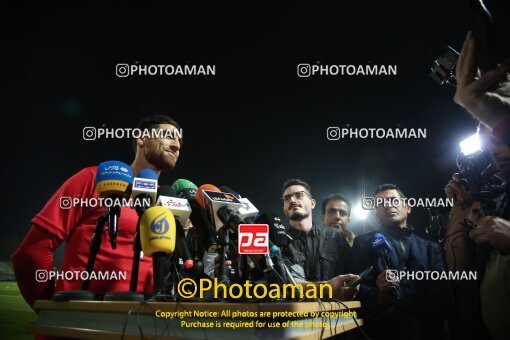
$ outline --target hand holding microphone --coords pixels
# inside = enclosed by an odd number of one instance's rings
[[[390,255],[392,251],[390,246],[384,235],[380,233],[376,233],[372,242],[371,247],[380,258],[384,266],[384,270],[378,275],[376,282],[377,286],[379,289],[381,302],[384,304],[391,304],[400,299],[400,283],[397,277],[393,277],[392,272],[394,268],[392,260]],[[391,275],[392,280],[388,280]]]
[[[397,298],[400,287],[400,280],[399,282],[398,277],[394,280],[388,281],[389,272],[391,274],[390,270],[384,270],[377,276],[376,284],[379,289],[381,302],[384,304],[390,304],[394,303]]]

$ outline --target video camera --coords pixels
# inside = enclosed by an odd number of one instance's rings
[[[480,216],[497,216],[501,214],[498,211],[495,199],[502,194],[505,190],[502,179],[497,176],[499,171],[491,156],[487,150],[482,150],[478,132],[461,143],[462,152],[457,157],[456,161],[461,179],[461,182],[467,190],[471,193],[473,200],[481,202]],[[470,149],[469,143],[473,143],[477,144],[478,148]]]
[[[508,52],[508,37],[506,24],[508,17],[503,17],[503,15],[507,15],[501,6],[493,1],[489,2],[492,8],[483,0],[466,0],[466,4],[468,9],[469,19],[471,23],[471,29],[477,40],[477,47],[476,54],[477,65],[482,74],[487,72],[493,69],[507,58]],[[459,53],[449,45],[445,53],[432,63],[430,76],[441,85],[447,85],[456,86],[455,68]],[[495,9],[499,9],[497,14]]]

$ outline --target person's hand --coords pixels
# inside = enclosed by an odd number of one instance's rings
[[[380,296],[382,304],[391,304],[394,302],[397,292],[400,288],[400,283],[398,277],[395,278],[394,282],[389,282],[387,279],[387,274],[388,270],[385,270],[379,274],[376,281],[376,284],[379,289]]]
[[[346,274],[344,275],[339,275],[327,281],[332,287],[332,292],[334,297],[338,298],[345,301],[348,300],[352,300],[358,291],[355,287],[349,287],[345,285],[348,281],[360,279],[358,275],[350,274]]]
[[[214,273],[215,277],[220,277],[222,273],[220,273],[221,267],[221,257],[219,254],[214,260]],[[229,269],[231,268],[232,264],[232,263],[230,260],[226,259],[225,262],[225,267]]]
[[[504,219],[499,217],[489,216],[479,218],[476,222],[476,226],[469,234],[470,238],[477,244],[482,245],[488,245],[506,254],[510,254],[510,221]]]
[[[477,47],[477,42],[472,32],[468,32],[458,59],[456,67],[456,72],[457,86],[454,101],[470,112],[473,116],[492,130],[500,121],[510,115],[510,96],[488,91],[492,88],[502,82],[508,81],[508,72],[510,68],[509,59],[502,65],[491,70],[480,76],[476,61]]]
[[[460,176],[457,172],[452,175],[452,178],[444,188],[444,191],[448,199],[449,198],[454,198],[454,207],[459,207],[462,209],[469,207],[472,203],[472,198],[470,194],[462,184]]]

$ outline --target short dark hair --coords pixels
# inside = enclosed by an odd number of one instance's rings
[[[136,128],[140,130],[151,129],[156,127],[161,124],[168,124],[173,125],[176,129],[180,130],[181,126],[172,118],[166,115],[160,114],[155,114],[157,115],[152,115],[145,117],[138,122]],[[137,147],[136,138],[133,138],[132,142],[133,144],[134,150],[136,153]],[[179,138],[179,142],[182,147],[182,138]]]
[[[406,197],[402,191],[394,184],[382,184],[378,186],[377,187],[373,194],[374,198],[378,193],[388,190],[396,190],[399,194],[401,198],[405,198]]]
[[[329,196],[325,199],[323,200],[322,205],[322,215],[325,215],[326,211],[326,207],[329,202],[332,201],[341,201],[345,202],[348,207],[348,217],[350,217],[351,209],[351,202],[343,195],[339,193],[336,193]]]
[[[311,189],[308,183],[305,182],[299,179],[289,179],[285,181],[282,187],[282,195],[287,188],[294,185],[299,185],[304,187],[308,192],[309,195],[312,196]]]

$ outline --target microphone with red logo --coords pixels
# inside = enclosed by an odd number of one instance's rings
[[[293,241],[292,237],[287,233],[286,228],[282,223],[281,219],[275,214],[271,212],[259,214],[255,219],[255,223],[260,224],[265,224],[269,225],[269,238],[271,242],[275,245],[280,248],[284,248]]]
[[[216,186],[209,184],[204,184],[198,188],[196,198],[197,196],[197,201],[206,212],[207,216],[216,228],[217,231],[223,226],[237,233],[238,225],[248,223],[240,217],[236,212],[242,207],[242,204],[233,194],[222,192]]]
[[[226,259],[229,251],[230,238],[227,221],[223,218],[226,216],[222,213],[217,215],[218,210],[222,208],[227,208],[227,212],[233,210],[227,205],[230,203],[236,201],[236,198],[231,194],[221,192],[216,186],[209,184],[204,184],[197,189],[196,196],[197,202],[205,211],[207,216],[217,230],[219,237],[219,244],[221,247],[219,254],[221,260],[220,265],[220,274],[219,281],[228,285],[230,284],[230,270],[225,264]],[[222,219],[219,218],[220,214]]]
[[[220,186],[219,189],[223,192],[230,193],[234,195],[242,204],[242,205],[237,212],[240,217],[244,220],[249,223],[254,223],[254,218],[259,214],[259,210],[245,197],[243,197],[228,186]]]
[[[285,226],[282,223],[280,218],[275,214],[271,212],[259,214],[254,221],[259,224],[267,224],[269,227],[269,247],[270,245],[269,255],[266,259],[267,270],[275,270],[278,275],[278,279],[284,283],[296,283],[289,269],[284,262],[281,249],[287,246],[292,241],[292,237],[287,234]]]

